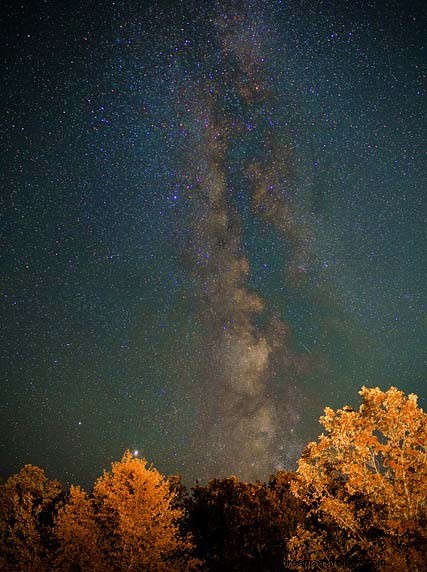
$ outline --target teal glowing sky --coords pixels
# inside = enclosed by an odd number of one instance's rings
[[[425,408],[425,179],[425,103],[422,32],[426,25],[421,3],[389,2],[181,2],[75,3],[72,13],[54,3],[6,4],[2,42],[3,86],[0,113],[2,139],[1,252],[2,320],[0,418],[1,471],[4,476],[31,461],[65,482],[89,483],[127,448],[136,449],[165,473],[181,472],[188,481],[233,473],[249,479],[264,478],[281,466],[292,468],[304,445],[319,433],[318,418],[324,407],[356,403],[360,386],[396,387],[419,395]]]

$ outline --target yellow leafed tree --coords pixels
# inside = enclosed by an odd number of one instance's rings
[[[55,533],[60,545],[55,560],[55,569],[69,572],[90,570],[94,572],[101,572],[106,569],[104,555],[102,551],[102,531],[96,521],[94,501],[80,487],[72,485],[67,502],[59,511],[55,524]]]
[[[61,493],[61,486],[59,482],[47,479],[43,470],[33,465],[25,465],[20,472],[10,477],[5,484],[0,486],[0,570],[11,572],[16,571],[37,572],[48,570],[51,544],[51,517],[55,503]]]
[[[72,488],[68,503],[60,513],[56,525],[56,533],[61,545],[58,566],[61,570],[97,571],[101,570],[139,572],[180,572],[198,570],[198,561],[191,556],[193,546],[189,538],[180,535],[178,525],[184,511],[173,506],[174,496],[166,479],[155,469],[147,466],[146,461],[134,457],[127,451],[120,462],[113,463],[111,471],[106,472],[96,481],[92,498],[88,498],[79,488]],[[70,567],[70,562],[74,563],[74,567]]]
[[[308,505],[309,513],[304,525],[300,525],[296,534],[289,543],[290,557],[298,560],[311,559],[384,560],[385,564],[376,564],[373,569],[400,572],[407,569],[416,572],[424,570],[427,545],[427,452],[427,416],[417,404],[417,396],[407,395],[393,387],[384,393],[379,388],[369,389],[364,386],[360,392],[363,402],[357,412],[348,407],[335,411],[327,407],[320,420],[326,431],[317,441],[307,446],[299,462],[297,477],[292,486],[293,493]],[[336,569],[348,570],[347,564]]]

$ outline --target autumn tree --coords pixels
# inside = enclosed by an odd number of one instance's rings
[[[105,555],[102,550],[102,531],[96,518],[94,499],[90,497],[78,486],[71,486],[70,492],[67,501],[58,512],[55,524],[55,533],[58,540],[59,548],[55,556],[54,565],[55,570],[74,572],[75,571],[84,571],[101,572],[106,569]]]
[[[365,562],[361,570],[385,570],[392,572],[407,570],[418,572],[424,570],[427,541],[426,508],[427,496],[427,416],[417,405],[417,396],[405,394],[392,386],[387,392],[363,387],[361,391],[362,403],[358,411],[347,406],[337,411],[327,408],[320,420],[326,430],[318,440],[307,446],[299,462],[296,479],[292,486],[294,494],[309,507],[308,518],[289,543],[291,557],[297,560],[337,558]],[[336,569],[348,570],[348,566],[342,565]],[[378,564],[377,560],[384,560],[386,564]]]
[[[183,514],[182,510],[173,506],[174,496],[166,479],[155,469],[147,466],[146,461],[134,457],[127,451],[120,462],[113,463],[110,472],[105,471],[95,484],[92,498],[88,498],[79,488],[72,488],[69,501],[59,515],[56,525],[56,533],[61,542],[60,554],[57,566],[64,570],[96,571],[101,570],[137,572],[187,572],[198,569],[198,561],[191,556],[192,549],[191,538],[180,536],[178,524]]]
[[[52,547],[52,518],[55,505],[61,496],[61,486],[59,482],[47,478],[43,470],[33,465],[25,465],[20,472],[10,477],[5,484],[0,485],[0,570],[11,572],[15,571],[38,572],[50,569],[48,563]]]

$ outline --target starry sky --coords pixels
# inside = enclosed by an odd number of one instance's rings
[[[27,463],[37,464],[65,483],[89,484],[128,447],[168,474],[180,472],[186,481],[235,474],[245,479],[265,478],[278,468],[293,468],[305,444],[319,434],[318,418],[325,406],[357,405],[360,386],[396,387],[419,395],[425,409],[425,212],[425,58],[422,33],[426,23],[421,1],[200,1],[45,2],[7,2],[2,10],[1,195],[1,320],[0,471],[4,477]]]

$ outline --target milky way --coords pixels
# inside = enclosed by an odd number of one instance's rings
[[[265,326],[259,326],[259,317],[266,309],[264,300],[249,289],[246,283],[251,267],[242,247],[239,211],[231,202],[233,191],[229,173],[231,168],[229,152],[234,140],[241,142],[244,135],[239,120],[224,108],[224,91],[234,89],[247,107],[247,113],[252,116],[251,129],[261,127],[264,132],[263,156],[257,160],[250,158],[242,165],[244,188],[255,214],[268,224],[273,224],[290,240],[292,247],[287,254],[289,272],[302,275],[308,272],[310,234],[295,207],[295,187],[292,164],[292,152],[287,146],[275,141],[278,126],[263,125],[271,112],[275,97],[267,85],[264,69],[267,65],[260,38],[249,18],[221,13],[215,22],[223,50],[223,68],[218,81],[204,84],[195,91],[196,97],[189,104],[196,117],[196,136],[191,143],[190,186],[195,194],[193,271],[198,280],[199,299],[206,336],[208,362],[207,377],[210,388],[204,392],[200,408],[200,421],[203,431],[198,428],[194,446],[206,452],[206,474],[235,474],[251,480],[284,466],[294,448],[293,434],[300,415],[302,388],[297,389],[298,376],[306,367],[307,359],[294,354],[290,330],[278,317],[269,318]],[[258,114],[260,125],[255,124]]]

